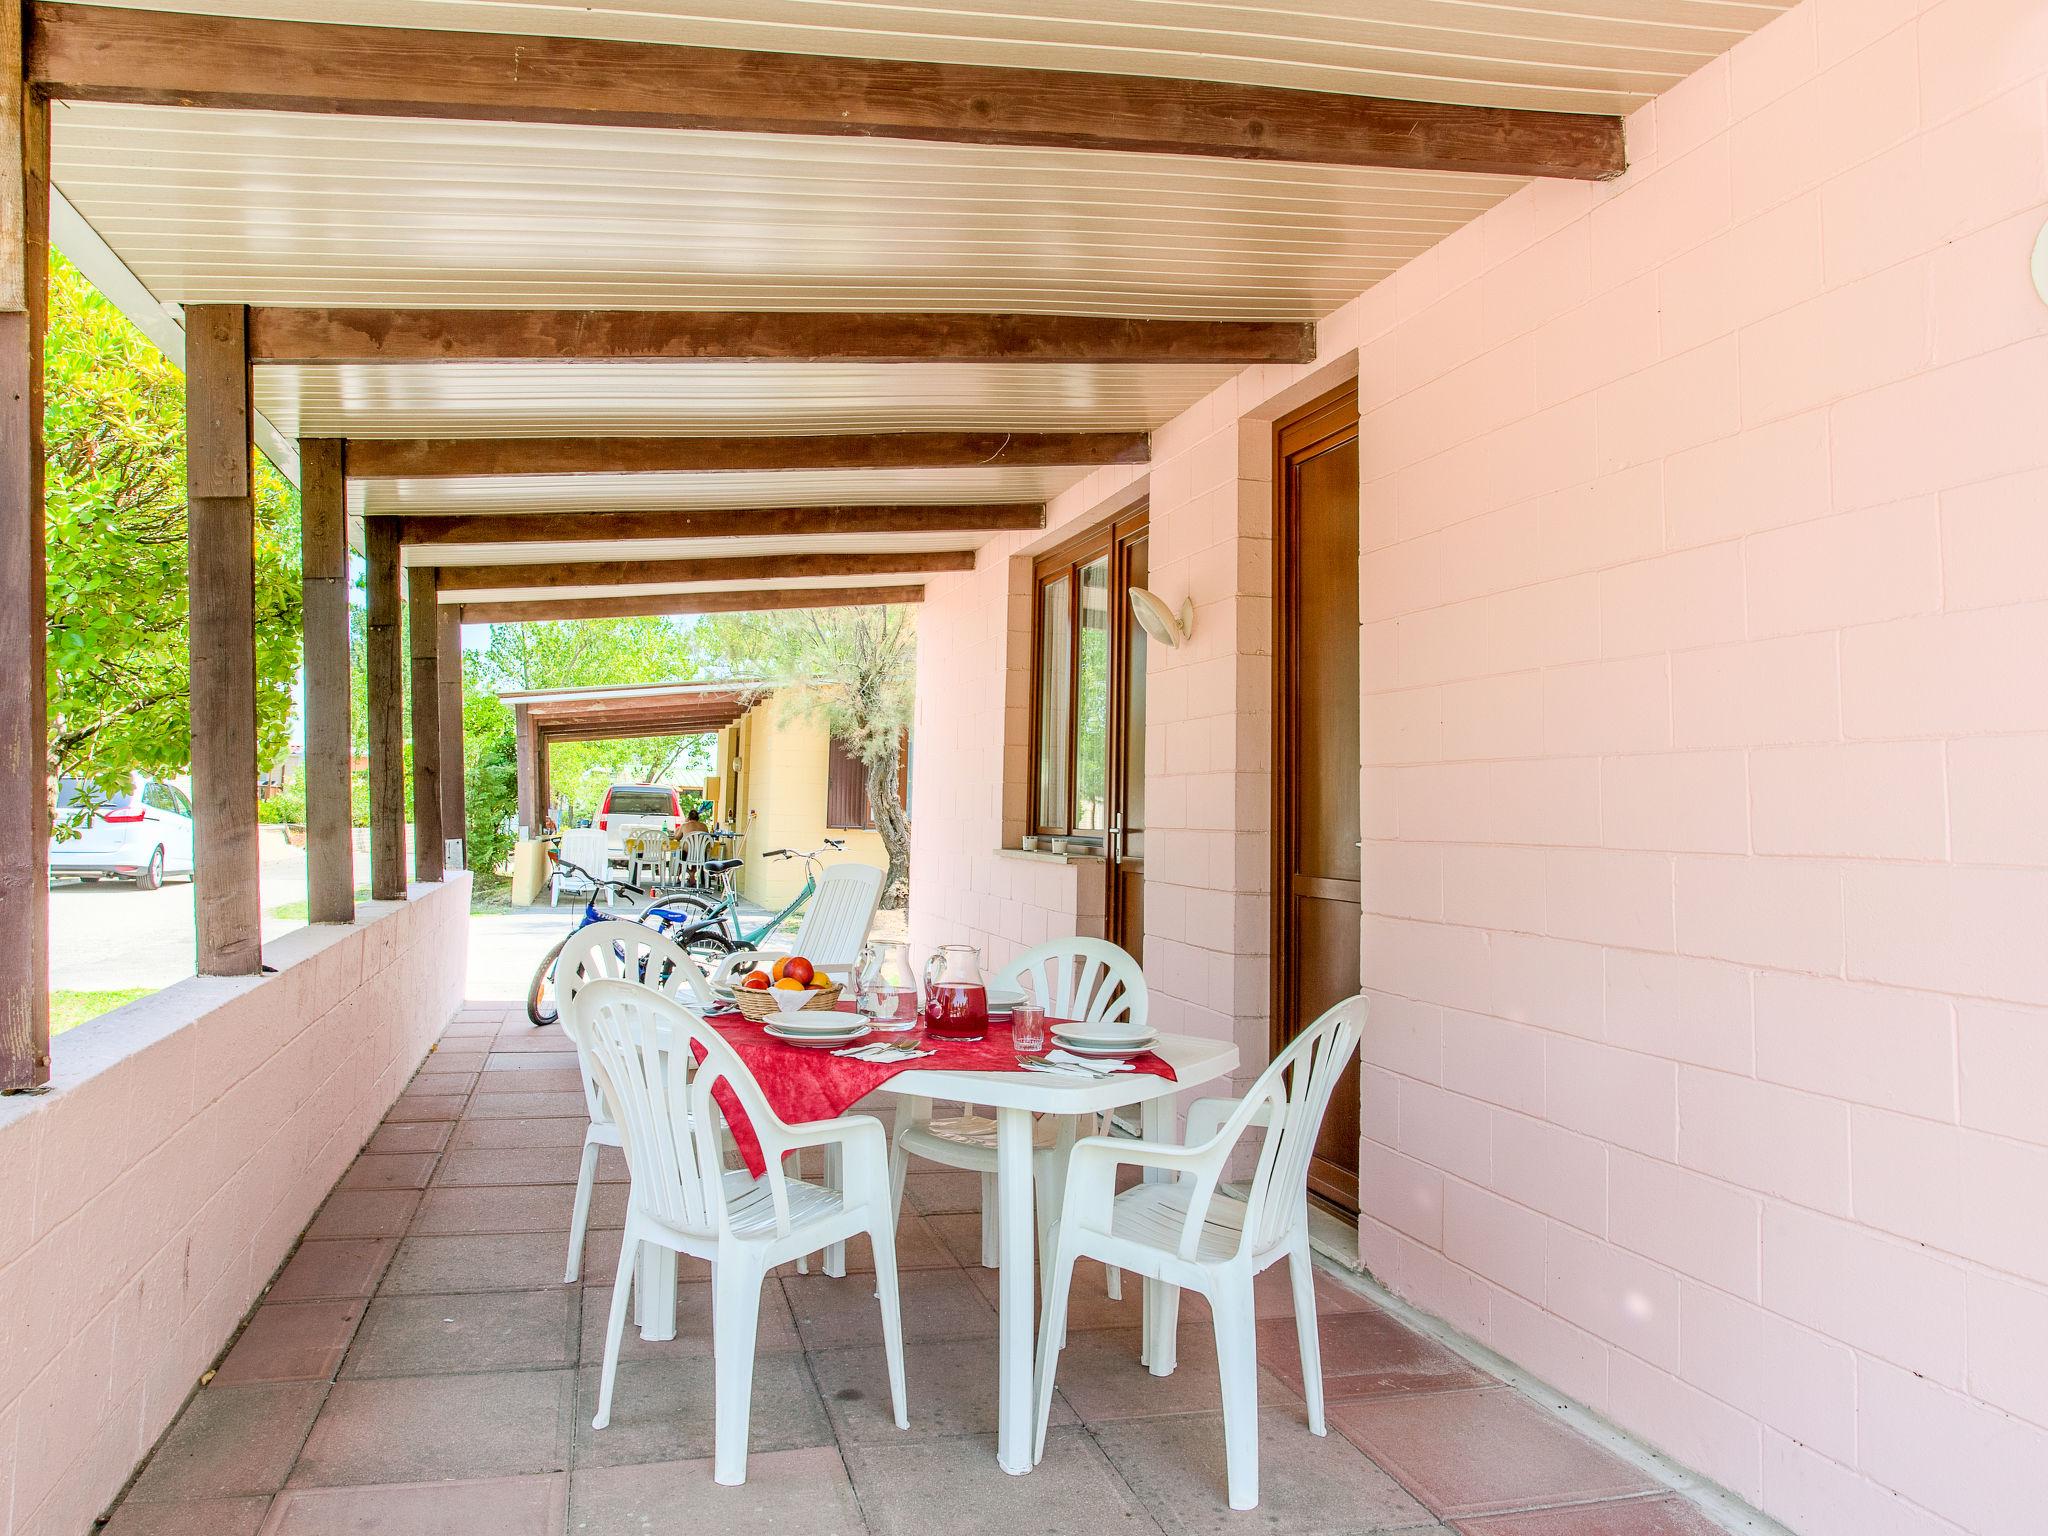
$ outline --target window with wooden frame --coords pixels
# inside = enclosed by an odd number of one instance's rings
[[[1111,524],[1096,529],[1038,558],[1034,565],[1031,792],[1028,828],[1035,834],[1102,840],[1109,833],[1117,785],[1120,744],[1113,696],[1118,690],[1119,658],[1128,652],[1132,627],[1125,550],[1144,535],[1147,514],[1142,508]]]
[[[828,773],[826,795],[826,826],[828,830],[875,829],[876,822],[867,792],[867,768],[857,755],[836,737],[828,738]],[[900,750],[898,785],[899,803],[908,806],[908,733],[904,734]]]

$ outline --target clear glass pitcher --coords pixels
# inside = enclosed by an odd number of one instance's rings
[[[918,1022],[919,1008],[918,979],[911,962],[908,945],[899,942],[871,941],[863,946],[854,973],[858,1011],[877,1031],[894,1032],[910,1029]]]
[[[924,1014],[928,1035],[937,1039],[977,1041],[986,1037],[989,1022],[986,987],[981,973],[979,952],[974,946],[962,944],[941,945],[926,962]]]

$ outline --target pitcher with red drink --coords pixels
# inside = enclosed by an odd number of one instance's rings
[[[968,944],[942,944],[928,960],[924,971],[925,989],[924,1011],[928,1039],[978,1042],[986,1037],[989,1023],[987,992],[980,968],[978,949]]]

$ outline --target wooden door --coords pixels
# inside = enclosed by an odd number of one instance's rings
[[[1127,519],[1117,524],[1110,579],[1118,628],[1111,651],[1113,669],[1111,693],[1111,818],[1107,843],[1107,937],[1142,962],[1144,926],[1146,676],[1149,637],[1135,621],[1128,596],[1131,587],[1147,587],[1149,580],[1149,537],[1144,521]]]
[[[1274,1048],[1278,1050],[1331,1005],[1360,990],[1360,871],[1359,467],[1355,386],[1348,386],[1281,422],[1276,430],[1277,567]],[[1311,1167],[1310,1188],[1318,1198],[1350,1214],[1358,1210],[1359,1080],[1354,1060],[1332,1098]]]

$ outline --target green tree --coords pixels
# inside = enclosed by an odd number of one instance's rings
[[[184,393],[182,373],[68,262],[53,256],[46,354],[48,617],[47,674],[50,772],[114,788],[136,771],[169,777],[190,766],[190,740]],[[287,748],[300,653],[299,508],[297,493],[267,462],[257,460],[256,619],[259,755],[271,762]]]
[[[713,616],[700,620],[691,632],[701,671],[712,677],[785,679],[794,686],[796,710],[814,717],[865,766],[867,797],[890,862],[883,890],[893,904],[908,892],[910,825],[900,795],[901,749],[915,712],[916,639],[912,608],[904,607],[851,607]]]

